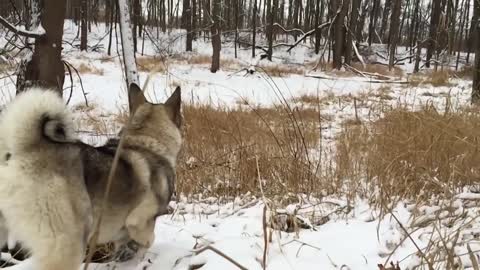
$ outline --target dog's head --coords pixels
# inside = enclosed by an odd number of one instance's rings
[[[182,143],[180,128],[182,124],[181,103],[181,91],[179,86],[173,93],[165,103],[154,104],[147,101],[141,89],[135,84],[131,84],[129,91],[129,97],[131,113],[130,114],[130,121],[126,128],[127,135],[131,135],[134,137],[152,138],[161,143],[162,149],[162,155],[166,155],[175,161]]]

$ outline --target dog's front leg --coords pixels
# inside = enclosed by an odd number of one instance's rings
[[[131,211],[127,217],[126,222],[126,227],[129,235],[131,239],[132,239],[142,246],[148,248],[153,244],[154,238],[154,234],[155,218],[158,212],[158,203],[156,197],[152,191],[148,189],[143,196],[143,197],[139,204]]]

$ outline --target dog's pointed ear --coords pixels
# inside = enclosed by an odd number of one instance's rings
[[[143,92],[137,84],[133,83],[132,83],[129,88],[128,94],[130,105],[130,112],[132,116],[136,110],[143,104],[147,102],[147,101],[143,93]]]
[[[180,127],[182,123],[181,108],[181,89],[178,85],[176,89],[174,92],[168,99],[165,103],[165,105],[169,113],[171,120],[178,126],[176,127]]]

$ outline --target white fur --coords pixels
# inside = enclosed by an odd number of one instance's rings
[[[4,182],[0,187],[0,194],[8,194],[8,196],[0,196],[0,208],[5,220],[9,234],[19,241],[32,252],[32,262],[37,270],[76,270],[83,260],[84,247],[80,238],[83,233],[76,230],[75,218],[67,196],[59,196],[59,194],[67,194],[69,189],[64,180],[54,175],[48,178],[44,177],[40,179],[33,178],[31,174],[23,170],[21,162],[15,162],[6,166],[0,166],[0,181]]]
[[[75,138],[73,124],[73,120],[71,114],[67,109],[62,99],[53,91],[42,89],[36,89],[34,88],[20,94],[7,106],[1,117],[0,128],[4,146],[3,147],[12,152],[20,152],[36,146],[44,141],[43,133],[49,130],[45,130],[41,125],[42,117],[47,116],[53,120],[63,123],[67,138],[71,139]]]
[[[79,172],[72,171],[71,176],[67,176],[68,170],[61,172],[51,169],[55,166],[62,166],[62,162],[76,163],[75,158],[62,156],[63,145],[52,145],[50,140],[62,141],[75,139],[72,118],[63,101],[54,91],[38,89],[31,89],[19,95],[7,106],[0,119],[0,195],[0,210],[5,227],[1,232],[8,230],[8,237],[19,241],[33,253],[31,259],[23,263],[31,263],[36,270],[77,270],[83,260],[85,245],[85,226],[81,226],[83,222],[90,223],[87,215],[78,216],[80,208],[86,213],[90,213],[90,203],[88,195],[80,176],[74,177]],[[64,134],[59,137],[55,137],[55,132],[57,125],[62,127]],[[6,153],[12,154],[9,159],[3,158]],[[43,120],[48,117],[48,121]]]

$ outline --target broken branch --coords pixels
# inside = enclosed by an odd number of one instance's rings
[[[18,35],[27,37],[32,38],[41,38],[45,36],[45,32],[42,28],[43,31],[33,32],[35,31],[27,31],[15,26],[7,21],[6,19],[1,16],[0,17],[0,24],[4,26],[4,27]]]
[[[289,52],[299,44],[305,39],[309,36],[314,34],[317,30],[317,29],[321,30],[326,27],[330,25],[331,23],[332,22],[327,22],[323,24],[322,24],[311,30],[307,32],[301,37],[293,44],[290,47],[287,51],[288,52]]]

